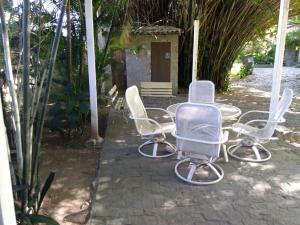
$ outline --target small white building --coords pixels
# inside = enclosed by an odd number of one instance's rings
[[[173,89],[173,93],[177,95],[178,87],[178,37],[181,33],[181,29],[169,26],[145,26],[137,29],[132,32],[130,48],[126,50],[126,61],[127,83],[127,87],[134,85],[139,86],[141,81],[164,82],[172,82]],[[134,52],[132,49],[141,49]]]

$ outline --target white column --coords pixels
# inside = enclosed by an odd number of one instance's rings
[[[276,46],[275,58],[273,75],[272,88],[272,93],[270,103],[270,112],[274,111],[278,102],[279,98],[281,82],[282,71],[284,54],[285,47],[286,31],[287,27],[288,19],[289,4],[290,0],[281,0],[280,3],[280,11],[279,15],[278,28]]]
[[[88,63],[89,85],[90,102],[91,114],[91,138],[90,143],[97,145],[104,141],[103,140],[100,136],[99,138],[98,129],[98,119],[97,96],[96,74],[95,59],[94,38],[93,15],[93,11],[92,0],[85,0],[85,6],[86,28],[86,32],[88,59]]]
[[[0,102],[0,147],[1,145],[0,152],[0,167],[1,165],[0,174],[0,224],[6,225],[16,225],[15,211],[14,207],[14,203],[12,189],[11,177],[10,172],[8,155],[9,153],[9,147],[7,142],[6,129],[4,123],[2,107],[1,100]]]
[[[192,81],[196,80],[197,78],[197,71],[198,55],[198,49],[199,33],[199,20],[195,20],[194,23],[194,33],[193,50],[193,56],[192,73]]]

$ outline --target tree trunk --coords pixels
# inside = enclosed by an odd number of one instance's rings
[[[70,0],[68,0],[66,9],[67,25],[67,58],[66,75],[66,79],[69,83],[71,81],[72,65],[72,44],[71,27],[71,23],[70,6]]]
[[[125,50],[113,50],[112,53],[112,57],[115,61],[112,65],[112,83],[116,85],[118,89],[119,92],[124,94],[127,87],[127,83],[126,66],[126,55]]]

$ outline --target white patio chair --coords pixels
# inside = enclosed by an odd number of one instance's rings
[[[261,111],[255,110],[249,111],[243,114],[239,119],[237,123],[233,125],[233,131],[237,132],[238,136],[241,134],[245,136],[243,138],[237,145],[233,145],[228,148],[228,154],[232,157],[243,161],[256,162],[263,162],[268,160],[272,157],[270,151],[265,148],[262,144],[268,142],[271,138],[275,131],[277,124],[284,121],[283,116],[288,109],[292,101],[293,93],[292,89],[286,88],[284,91],[275,111],[270,114],[268,111]],[[245,119],[253,114],[260,115],[264,115],[268,116],[268,119],[247,119],[250,121],[246,121]],[[244,119],[245,122],[240,122]]]
[[[218,108],[212,105],[207,104],[183,103],[178,108],[176,112],[176,130],[171,133],[176,139],[177,150],[184,152],[186,158],[178,162],[175,167],[175,172],[178,177],[184,181],[192,184],[203,185],[218,183],[223,177],[224,173],[221,167],[214,163],[219,156],[221,145],[227,141],[228,137],[228,130],[223,135],[222,130],[222,121],[221,114]]]
[[[154,158],[159,158],[166,157],[170,156],[174,154],[176,150],[174,146],[170,143],[165,140],[167,133],[171,133],[174,128],[175,130],[175,124],[173,118],[169,113],[169,112],[163,109],[159,108],[145,108],[139,94],[138,88],[135,86],[130,86],[126,91],[125,96],[126,100],[130,113],[130,118],[134,120],[137,131],[141,135],[142,139],[147,139],[147,141],[138,147],[138,151],[144,156]],[[148,117],[147,110],[153,110],[163,112],[170,120],[170,122],[159,123],[155,120]],[[146,152],[145,151],[144,147],[149,145],[153,145],[153,149],[151,154]],[[159,144],[163,144],[170,147],[169,149],[165,148],[163,152],[158,147]]]
[[[208,80],[197,80],[192,82],[191,82],[189,86],[189,91],[188,102],[197,103],[205,103],[207,104],[214,103],[215,95],[215,87],[214,83]]]

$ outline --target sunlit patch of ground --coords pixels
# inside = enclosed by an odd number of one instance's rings
[[[55,219],[62,225],[66,225],[85,224],[89,218],[90,212],[91,193],[92,195],[91,184],[95,179],[100,157],[100,149],[89,149],[84,146],[85,141],[89,139],[88,130],[83,137],[74,138],[72,141],[63,140],[57,133],[46,131],[44,135],[45,137],[43,141],[42,150],[40,171],[41,175],[41,182],[45,179],[49,171],[55,171],[56,175],[50,190],[47,194],[41,209],[41,213],[51,216]],[[99,112],[99,127],[100,135],[104,137],[104,132],[106,125],[107,109],[101,109]]]
[[[243,79],[236,81],[233,83],[233,87],[238,86],[240,86],[248,88],[253,88],[266,91],[271,92],[272,83],[273,69],[274,68],[254,68],[253,73],[254,74],[248,76]],[[300,68],[288,67],[283,67],[282,79],[281,84],[282,88],[288,87],[293,89],[297,98],[299,98],[300,96]]]
[[[62,225],[68,225],[79,224],[70,222],[71,221],[82,222],[87,220],[88,212],[77,218],[70,218],[65,219],[65,217],[71,214],[79,212],[87,208],[86,202],[89,202],[91,196],[90,191],[90,185],[95,178],[99,157],[99,150],[92,150],[83,148],[73,148],[61,146],[52,147],[51,145],[46,145],[43,150],[42,155],[42,177],[46,177],[47,171],[55,171],[56,175],[55,180],[50,190],[47,194],[45,201],[43,204],[42,212],[56,219]]]

